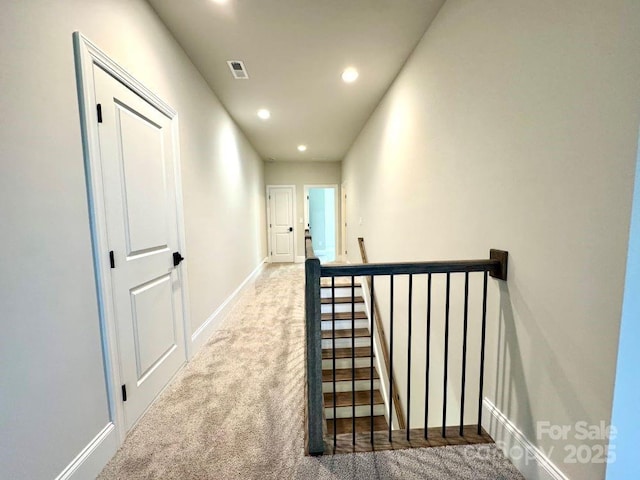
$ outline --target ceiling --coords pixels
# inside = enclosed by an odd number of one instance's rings
[[[233,118],[265,160],[341,160],[445,0],[148,0],[189,56]],[[243,60],[249,75],[249,80],[234,80],[226,60]],[[360,71],[356,82],[349,84],[342,81],[341,74],[348,65]],[[261,120],[256,114],[263,107],[271,112],[270,120]],[[308,146],[304,153],[296,149],[301,143]]]

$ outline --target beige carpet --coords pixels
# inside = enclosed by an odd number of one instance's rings
[[[208,343],[179,375],[131,432],[124,444],[100,475],[100,479],[352,479],[483,479],[500,480],[523,479],[516,469],[492,446],[447,447],[319,457],[305,457],[303,423],[304,340],[303,293],[304,271],[302,265],[267,266],[252,289],[242,297]]]

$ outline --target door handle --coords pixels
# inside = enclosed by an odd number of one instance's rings
[[[184,257],[178,252],[174,252],[173,255],[173,263],[174,267],[178,266],[184,259]]]
[[[289,227],[289,232],[293,232],[293,227]]]

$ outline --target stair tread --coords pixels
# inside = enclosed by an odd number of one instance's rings
[[[352,303],[352,297],[353,299],[353,303],[364,303],[364,301],[363,297],[359,296],[354,297],[348,296],[344,296],[346,297],[336,297],[335,299],[335,303],[338,304],[348,304]],[[326,298],[322,298],[321,301],[322,304],[330,304],[332,303],[332,299],[333,298],[330,297]]]
[[[335,320],[352,320],[352,312],[335,312]],[[354,317],[356,320],[361,319],[368,319],[366,312],[354,312]],[[324,313],[320,315],[322,321],[327,321],[327,320],[331,321],[333,314],[331,313]]]
[[[348,279],[336,279],[335,283],[335,287],[338,288],[352,287],[359,288],[361,284],[357,282],[353,283]],[[331,288],[331,278],[325,277],[321,279],[321,288]]]
[[[337,339],[352,338],[352,331],[350,327],[346,329],[335,329],[335,338]],[[368,328],[356,328],[353,333],[355,338],[369,337],[370,335]],[[332,330],[322,330],[322,339],[327,339],[332,340]]]
[[[336,432],[339,434],[348,433],[352,433],[353,429],[353,419],[351,418],[339,418],[335,419]],[[356,433],[365,433],[371,431],[371,416],[355,418]],[[373,417],[374,423],[374,431],[384,431],[388,430],[388,424],[384,415],[383,415]],[[334,427],[334,419],[327,419],[327,430],[328,434],[333,435]]]
[[[370,345],[365,347],[356,347],[352,355],[352,348],[339,348],[335,349],[335,359],[351,358],[353,356],[357,358],[364,357],[370,357],[372,352]],[[332,353],[334,349],[328,348],[322,350],[322,359],[324,360],[333,358]]]
[[[370,380],[371,371],[370,367],[361,367],[353,369],[349,368],[343,369],[336,369],[336,381],[351,381],[353,376],[352,374],[355,372],[355,380]],[[322,382],[332,382],[333,378],[333,369],[323,369],[322,374]],[[378,380],[379,376],[376,369],[374,367],[373,374],[373,378]]]
[[[344,392],[339,392],[335,393],[336,407],[351,407],[355,399],[355,406],[365,406],[371,404],[371,399],[370,390],[364,390],[366,391]],[[324,396],[324,400],[325,408],[332,408],[334,404],[334,396],[333,392],[327,392],[323,394]],[[384,403],[384,402],[379,390],[374,390],[373,402],[376,406]]]

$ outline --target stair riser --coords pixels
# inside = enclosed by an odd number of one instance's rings
[[[335,338],[335,348],[350,348],[352,345],[352,338]],[[355,347],[370,346],[370,337],[355,337]],[[322,349],[332,349],[332,339],[322,339]]]
[[[336,369],[347,368],[352,368],[352,358],[345,358],[341,359],[335,359]],[[366,367],[370,367],[370,357],[355,357],[355,368]],[[322,359],[322,369],[332,369],[332,359]]]
[[[352,303],[335,303],[335,313],[352,313]],[[332,313],[332,304],[321,304],[321,313],[325,313],[330,314]],[[365,312],[365,303],[356,303],[354,312]]]
[[[336,392],[348,392],[352,391],[352,384],[350,380],[348,381],[342,381],[336,382]],[[371,388],[371,384],[370,380],[356,380],[355,385],[355,391],[370,391]],[[326,392],[326,393],[333,392],[333,384],[330,382],[323,382],[323,393]],[[378,379],[374,379],[374,390],[379,389],[380,387]]]
[[[352,292],[351,287],[335,287],[335,297],[352,297]],[[332,288],[321,288],[321,298],[332,298]],[[362,289],[359,287],[355,287],[355,296],[362,296]]]
[[[335,320],[335,326],[336,330],[351,329],[352,320]],[[355,322],[355,328],[369,328],[368,319],[356,319]],[[332,329],[332,320],[322,320],[321,323],[321,329],[327,331]]]
[[[353,411],[351,406],[347,406],[345,407],[338,407],[336,410],[336,418],[351,418]],[[371,405],[363,405],[361,406],[356,406],[355,411],[355,417],[362,417],[371,416]],[[385,414],[385,407],[382,403],[374,406],[373,413],[374,411],[374,416],[383,415]],[[325,415],[328,420],[333,418],[333,407],[325,407]]]

